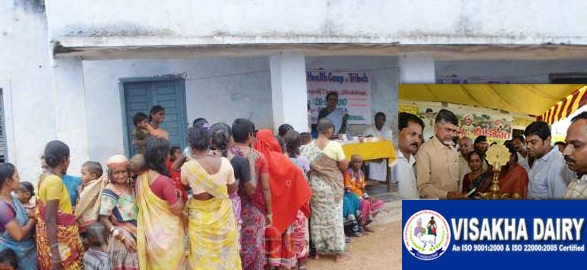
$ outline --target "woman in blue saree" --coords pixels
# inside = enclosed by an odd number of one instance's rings
[[[11,163],[0,164],[0,250],[9,249],[13,250],[16,254],[18,258],[18,269],[22,270],[37,269],[37,251],[35,241],[32,235],[35,223],[35,219],[30,219],[24,207],[17,198],[10,193],[19,189],[20,178],[16,169]]]

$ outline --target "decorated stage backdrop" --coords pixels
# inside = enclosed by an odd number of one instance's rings
[[[483,135],[487,136],[488,141],[501,143],[511,138],[512,126],[525,126],[532,122],[531,118],[518,117],[505,114],[480,112],[476,112],[472,110],[465,109],[447,108],[456,115],[459,121],[458,136],[460,137],[467,136],[473,139],[479,136]],[[425,139],[429,139],[429,137],[434,135],[433,124],[437,113],[443,107],[428,106],[405,104],[399,104],[399,112],[405,112],[414,114],[422,118],[425,124],[425,128],[424,133]],[[432,112],[425,113],[427,110]]]
[[[403,245],[402,252],[402,269],[491,269],[583,269],[587,257],[586,242],[587,232],[585,226],[587,200],[443,200],[404,200],[402,206]]]
[[[311,115],[311,124],[317,124],[319,111],[326,106],[326,97],[327,93],[334,91],[338,93],[339,99],[338,108],[346,108],[349,115],[348,124],[369,124],[372,122],[371,109],[371,94],[370,83],[372,78],[370,72],[358,71],[339,71],[317,70],[309,70],[307,73],[307,80],[308,102]]]

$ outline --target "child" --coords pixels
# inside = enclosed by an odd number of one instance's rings
[[[108,180],[105,174],[103,176],[103,169],[99,162],[91,161],[87,161],[82,165],[81,172],[82,185],[81,185],[79,194],[78,203],[74,213],[77,222],[81,232],[84,232],[87,226],[99,220],[100,196],[102,189],[107,185]]]
[[[0,252],[0,269],[14,270],[18,269],[18,259],[17,255],[14,250],[13,250],[9,248],[6,248],[1,251]]]
[[[306,132],[302,132],[301,134],[300,132],[301,140],[301,146],[309,144],[312,140],[312,137],[310,133]]]
[[[366,226],[371,223],[377,214],[384,206],[384,202],[380,200],[375,200],[369,197],[365,190],[365,183],[364,174],[361,168],[363,164],[363,158],[359,155],[352,155],[349,169],[345,173],[344,179],[345,189],[349,192],[354,194],[360,198],[361,216],[360,225],[362,230],[369,232],[374,232]]]
[[[83,257],[84,265],[84,270],[111,270],[113,265],[109,256],[106,252],[106,230],[104,226],[101,222],[97,222],[92,224],[87,227],[87,241],[89,248],[85,253]]]
[[[129,162],[131,174],[131,178],[135,179],[136,181],[136,177],[148,171],[148,170],[144,156],[141,154],[135,154],[130,160]]]
[[[144,155],[145,149],[145,140],[151,136],[151,132],[152,128],[148,122],[148,116],[141,111],[133,116],[133,123],[135,127],[132,132],[133,138],[132,144],[137,147],[137,152]]]
[[[181,174],[179,170],[177,170],[173,169],[173,163],[177,160],[183,157],[181,148],[177,146],[173,146],[170,150],[170,156],[166,163],[168,169],[171,175],[171,177],[176,188],[178,192],[184,203],[186,203],[188,199],[188,195],[186,190],[184,186],[182,185],[181,180]]]
[[[18,199],[23,205],[27,211],[33,211],[35,206],[35,205],[31,200],[35,195],[34,189],[33,185],[29,182],[23,181],[24,182],[20,182],[19,190],[17,192],[17,197]]]

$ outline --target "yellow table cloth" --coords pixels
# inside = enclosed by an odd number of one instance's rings
[[[388,158],[388,164],[393,164],[396,158],[396,154],[395,150],[391,141],[384,140],[376,142],[351,143],[343,144],[342,147],[346,157],[349,162],[352,154],[358,154],[362,156],[363,160],[370,160]]]

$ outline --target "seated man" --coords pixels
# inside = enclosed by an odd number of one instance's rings
[[[367,129],[364,133],[365,136],[370,137],[376,137],[382,140],[392,140],[392,133],[391,128],[385,125],[386,120],[386,116],[383,112],[379,112],[375,114],[375,124]],[[379,160],[374,160],[367,163],[369,167],[368,178],[372,180],[382,181],[386,181],[387,175],[387,160],[383,159]]]

